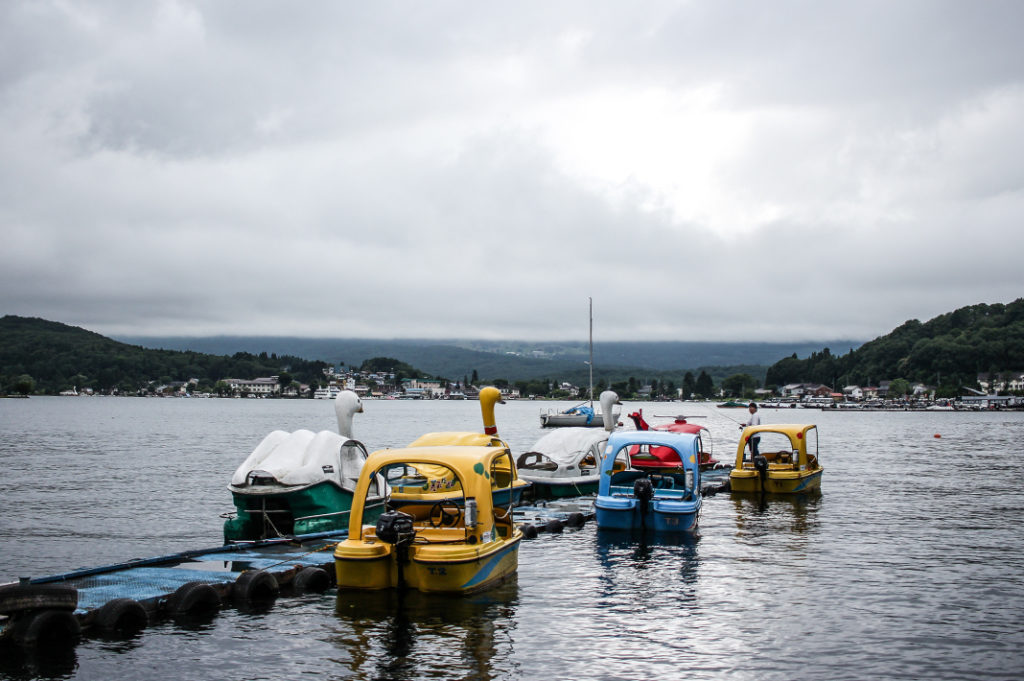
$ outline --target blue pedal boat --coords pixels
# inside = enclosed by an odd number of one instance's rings
[[[647,530],[660,533],[692,532],[696,529],[702,502],[700,490],[699,439],[695,434],[658,431],[622,431],[611,434],[601,460],[601,472],[598,495],[594,503],[598,529],[631,530]],[[658,468],[657,472],[637,470],[631,466],[630,451],[642,455],[657,447],[668,448],[678,460],[678,466]]]

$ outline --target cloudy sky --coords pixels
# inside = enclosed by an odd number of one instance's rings
[[[262,2],[6,1],[0,10],[0,313],[44,317],[108,334],[586,339],[587,297],[594,297],[596,339],[801,341],[876,337],[910,318],[926,319],[966,304],[1007,302],[1024,295],[1024,4],[1015,1],[743,2]]]

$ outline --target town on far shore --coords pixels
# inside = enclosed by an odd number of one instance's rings
[[[746,391],[741,395],[733,394],[721,387],[715,387],[711,396],[683,395],[683,388],[673,388],[674,396],[658,390],[651,384],[637,385],[632,400],[643,401],[717,400],[736,398],[718,406],[746,406],[745,400],[753,401],[763,408],[803,408],[849,410],[929,410],[936,411],[1002,409],[1024,409],[1024,371],[977,374],[977,388],[963,387],[961,395],[954,398],[935,398],[936,387],[901,379],[880,381],[877,385],[846,385],[839,391],[831,386],[812,383],[792,383],[775,388],[759,388]],[[402,378],[391,372],[372,372],[324,368],[324,382],[317,386],[300,383],[279,375],[249,379],[223,378],[209,392],[199,389],[199,380],[177,381],[154,386],[140,396],[190,398],[252,398],[333,399],[343,390],[353,391],[364,399],[439,400],[476,400],[479,392],[478,380],[451,381],[435,378]],[[493,382],[505,399],[588,399],[586,386],[581,387],[565,381],[552,385],[548,395],[526,394],[518,387],[500,379]],[[59,393],[63,396],[97,395],[92,389],[73,389]],[[607,387],[601,383],[595,393]]]

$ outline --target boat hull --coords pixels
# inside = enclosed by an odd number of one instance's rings
[[[689,501],[652,498],[644,512],[638,499],[631,497],[613,497],[599,496],[595,502],[595,512],[598,529],[619,531],[648,530],[661,533],[693,532],[697,526],[701,504],[701,500]]]
[[[224,542],[257,540],[268,537],[313,534],[347,529],[353,497],[353,493],[329,481],[324,481],[298,489],[283,488],[280,492],[258,491],[248,492],[231,489],[237,515],[224,522]],[[384,499],[378,498],[367,502],[367,520],[375,519],[384,509]],[[264,517],[269,518],[271,525],[264,525]]]
[[[741,470],[735,468],[730,474],[730,484],[732,492],[743,493],[755,493],[788,494],[820,492],[823,467],[810,471],[769,471],[764,481],[763,489],[761,479],[756,470],[746,468]]]
[[[398,550],[393,546],[374,540],[367,542],[344,542],[335,550],[335,570],[339,589],[359,589],[374,590],[405,587],[429,593],[471,593],[495,586],[516,573],[518,566],[518,550],[522,535],[518,530],[512,538],[483,545],[414,545],[408,549],[408,559],[400,564]]]
[[[601,414],[594,414],[588,423],[587,414],[577,414],[549,413],[540,415],[541,427],[583,427],[604,428],[603,418]],[[613,413],[613,420],[617,422],[620,415],[619,413]]]

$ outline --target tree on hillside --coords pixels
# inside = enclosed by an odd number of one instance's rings
[[[702,398],[708,398],[712,397],[714,390],[713,382],[710,376],[703,370],[702,370],[696,381],[695,388],[695,393]]]
[[[684,376],[682,387],[682,399],[690,399],[696,392],[696,383],[693,373],[688,371]]]
[[[903,397],[909,394],[911,386],[907,380],[900,378],[898,378],[890,382],[888,393],[889,397]]]
[[[24,374],[17,377],[14,381],[12,387],[14,391],[23,396],[26,396],[35,390],[35,382],[33,378],[26,374]]]
[[[722,381],[722,387],[729,395],[740,397],[744,396],[748,391],[753,390],[756,386],[756,380],[748,374],[742,373],[740,374],[733,374]]]

